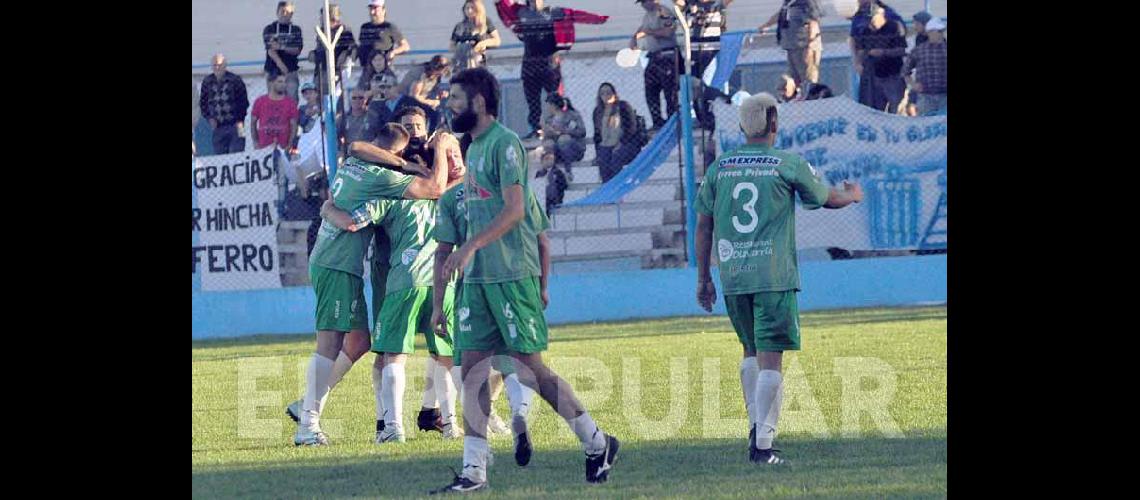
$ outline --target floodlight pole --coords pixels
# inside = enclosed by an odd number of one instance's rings
[[[344,29],[343,25],[339,27],[334,36],[331,31],[331,27],[329,7],[329,0],[324,0],[324,31],[319,27],[315,27],[319,40],[325,48],[327,85],[328,93],[324,98],[326,105],[326,110],[324,122],[324,131],[326,139],[326,159],[328,166],[328,176],[330,185],[335,177],[337,165],[337,139],[335,123],[335,101],[333,96],[335,81],[335,56],[334,49]]]

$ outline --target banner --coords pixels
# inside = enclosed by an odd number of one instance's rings
[[[842,188],[844,181],[861,183],[865,194],[864,202],[838,210],[797,210],[797,247],[801,249],[824,247],[837,247],[849,250],[869,250],[946,248],[946,186],[947,116],[911,117],[883,113],[861,105],[845,96],[826,99],[786,103],[779,106],[777,148],[793,152],[805,158],[828,186]],[[721,151],[729,151],[743,142],[737,107],[720,104],[715,107]]]
[[[273,163],[274,146],[235,154],[197,157],[192,169],[194,201],[192,205],[193,223],[192,248],[194,283],[203,291],[249,290],[281,287],[277,241],[278,196],[277,177]]]

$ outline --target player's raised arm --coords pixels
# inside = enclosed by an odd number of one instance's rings
[[[355,141],[350,144],[348,149],[349,155],[368,162],[385,165],[403,169],[408,163],[396,154],[371,143],[363,141]]]
[[[408,187],[404,194],[405,199],[439,199],[449,187],[448,179],[449,169],[448,157],[452,150],[458,150],[459,146],[457,138],[450,134],[443,133],[434,135],[431,145],[434,149],[434,158],[430,177],[417,177]]]

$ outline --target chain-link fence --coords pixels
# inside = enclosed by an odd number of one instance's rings
[[[660,97],[660,113],[654,121],[646,95],[646,69],[654,64],[648,57],[629,68],[615,62],[615,54],[630,43],[628,34],[580,41],[557,55],[559,81],[554,82],[551,68],[523,60],[508,29],[502,31],[504,47],[490,56],[487,67],[499,80],[502,94],[498,119],[521,137],[531,136],[536,120],[544,136],[527,138],[531,190],[550,215],[554,273],[684,266],[687,259],[684,175],[679,120],[665,115],[671,106],[665,91]],[[806,157],[829,186],[848,180],[862,182],[867,202],[841,211],[799,211],[797,243],[804,258],[830,258],[945,249],[946,241],[946,116],[908,117],[871,110],[847,97],[856,86],[844,25],[825,30],[819,80],[837,97],[781,104],[778,146]],[[290,154],[277,153],[272,181],[260,184],[272,206],[276,235],[275,265],[282,286],[308,285],[308,254],[321,199],[320,178],[327,157],[321,119],[301,97],[296,146]],[[715,60],[707,81],[722,73],[713,92],[697,87],[693,139],[697,181],[716,156],[742,143],[736,112],[728,97],[740,91],[774,93],[788,71],[787,58],[771,37],[738,36],[738,55]],[[218,244],[198,225],[218,201],[205,199],[204,179],[212,165],[221,179],[222,166],[255,161],[264,170],[264,155],[252,139],[254,102],[269,91],[260,67],[230,68],[242,77],[248,101],[240,154],[220,161],[213,155],[216,129],[203,118],[195,127],[195,269],[209,268],[212,259],[233,262],[232,249],[214,257],[200,248]],[[616,112],[600,101],[606,87],[654,132],[640,138],[606,130]],[[547,103],[548,91],[527,97],[528,71],[550,74],[544,83],[568,102]],[[401,55],[393,69],[399,80],[431,58],[432,52]],[[303,63],[297,77],[301,84],[313,80],[312,67]],[[192,78],[197,89],[210,70],[201,68]],[[349,89],[358,86],[359,70],[347,79]],[[354,107],[350,99],[339,97],[342,110]],[[246,262],[246,251],[239,246],[237,264]],[[246,280],[242,270],[229,276],[236,281]]]

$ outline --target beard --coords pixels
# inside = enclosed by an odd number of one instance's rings
[[[453,132],[462,134],[470,132],[478,123],[478,116],[469,108],[462,113],[453,117],[451,121],[451,128]]]

